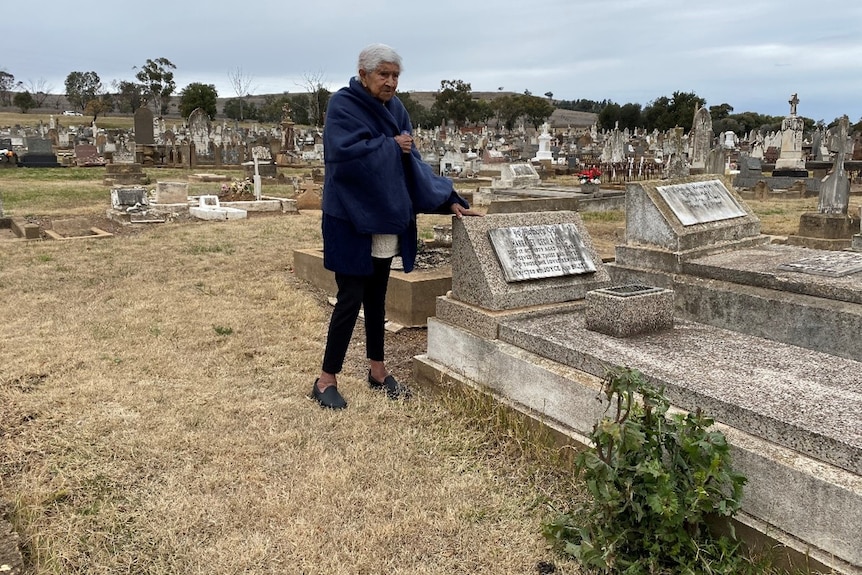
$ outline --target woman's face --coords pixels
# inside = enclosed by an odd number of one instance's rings
[[[359,70],[359,74],[363,84],[367,91],[374,97],[382,102],[387,102],[395,95],[400,73],[400,66],[390,63],[381,63],[374,71],[368,72],[364,70]]]

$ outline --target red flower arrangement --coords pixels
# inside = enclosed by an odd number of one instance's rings
[[[588,169],[580,172],[577,176],[580,184],[593,183],[598,184],[601,182],[600,178],[602,174],[600,170],[594,167],[591,167]]]

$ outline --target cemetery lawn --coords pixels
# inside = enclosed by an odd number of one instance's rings
[[[367,388],[362,325],[359,321],[339,385],[350,405],[346,412],[326,412],[306,397],[320,367],[330,309],[325,295],[292,275],[293,249],[320,247],[320,211],[304,211],[297,215],[256,215],[230,222],[181,221],[133,228],[113,224],[104,216],[110,202],[102,168],[0,169],[0,199],[6,216],[21,217],[44,225],[73,216],[115,233],[113,238],[54,241],[0,240],[0,535],[5,519],[19,536],[28,574],[197,573],[417,574],[464,573],[498,575],[542,572],[554,563],[557,573],[580,573],[576,564],[552,554],[541,535],[541,524],[557,509],[571,509],[583,495],[566,461],[571,454],[480,398],[448,396],[419,388],[410,402],[393,402]],[[413,356],[425,352],[425,331],[408,329],[386,335],[388,365],[397,379],[411,383]],[[622,213],[583,216],[597,244],[612,246],[625,222]],[[810,199],[763,204],[765,233],[774,217],[789,222],[817,204]],[[186,181],[184,171],[148,170],[151,180]],[[423,236],[448,217],[420,216]],[[266,186],[266,195],[289,194]]]
[[[484,573],[489,575],[535,573],[540,562],[555,563],[558,573],[578,573],[577,566],[553,555],[540,533],[551,504],[567,507],[578,494],[566,467],[541,466],[526,447],[534,443],[515,423],[490,432],[503,418],[486,404],[478,409],[419,388],[411,402],[393,402],[367,388],[361,321],[339,384],[351,406],[345,412],[326,412],[306,397],[319,369],[330,310],[325,296],[292,275],[292,249],[320,246],[320,212],[293,215],[256,216],[231,222],[176,222],[122,231],[112,238],[62,241],[0,240],[0,467],[0,535],[6,520],[18,534],[29,574],[190,573]],[[0,191],[6,215],[50,222],[73,215],[101,223],[110,200],[99,169],[21,169],[0,171]],[[397,378],[410,383],[412,357],[425,351],[424,329],[387,334],[389,366]]]

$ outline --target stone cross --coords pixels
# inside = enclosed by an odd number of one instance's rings
[[[839,119],[838,132],[836,138],[836,153],[832,171],[823,179],[818,199],[818,213],[823,214],[847,214],[849,206],[850,182],[844,167],[848,139],[849,123],[849,117],[845,115]]]
[[[790,115],[792,116],[796,116],[797,112],[797,104],[798,104],[800,100],[798,98],[796,93],[793,93],[789,102],[791,106],[790,111]]]
[[[262,186],[262,181],[261,176],[259,170],[259,159],[256,155],[254,158],[254,173],[253,177],[254,195],[256,200],[260,201],[262,193],[261,184]]]

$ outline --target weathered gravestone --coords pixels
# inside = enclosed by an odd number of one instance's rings
[[[862,254],[851,252],[833,252],[818,252],[814,255],[797,260],[782,263],[777,266],[778,269],[828,277],[844,277],[862,271]]]
[[[134,114],[134,131],[135,143],[138,145],[153,145],[155,142],[153,120],[154,119],[153,112],[147,107],[139,107]]]
[[[707,157],[711,148],[713,137],[713,130],[711,117],[707,108],[701,107],[695,112],[692,128],[690,135],[692,153],[690,165],[692,173],[701,173],[706,167]]]
[[[28,152],[20,158],[20,164],[25,167],[61,167],[61,164],[57,161],[57,157],[53,150],[53,145],[51,140],[43,138],[28,138],[26,143]]]
[[[189,134],[193,143],[195,152],[195,163],[200,163],[209,164],[214,163],[215,159],[214,150],[210,136],[211,128],[211,122],[206,111],[200,108],[197,108],[190,114],[188,122]]]
[[[509,164],[501,168],[501,175],[499,181],[495,180],[494,187],[513,188],[523,188],[540,185],[541,179],[539,174],[531,164],[521,163],[523,164]]]
[[[626,244],[616,248],[616,264],[617,268],[652,269],[673,273],[679,271],[683,261],[711,253],[744,246],[766,243],[768,238],[760,236],[760,223],[731,186],[727,178],[708,175],[691,177],[666,183],[653,181],[628,184],[626,194]]]
[[[115,187],[111,189],[111,204],[113,209],[127,212],[148,205],[147,190],[142,187]]]
[[[798,95],[794,93],[789,101],[791,107],[790,114],[782,120],[780,153],[775,163],[775,168],[772,175],[778,177],[783,176],[808,178],[802,146],[804,126],[803,119],[797,115],[797,106],[799,102]]]
[[[74,149],[75,164],[79,167],[100,166],[105,164],[104,159],[99,155],[97,147],[91,144],[78,144]]]
[[[850,189],[850,181],[844,165],[847,154],[849,123],[849,117],[845,115],[839,119],[838,132],[835,137],[835,156],[832,171],[822,180],[818,202],[818,212],[822,214],[837,214],[844,215],[848,213]]]
[[[467,218],[455,221],[453,225],[453,273],[452,296],[459,301],[491,310],[502,310],[549,303],[582,299],[588,290],[607,286],[609,277],[578,213],[561,211],[532,213],[488,215],[482,218]],[[455,269],[465,270],[456,274]]]
[[[851,247],[853,235],[859,230],[860,220],[853,215],[849,214],[850,180],[844,166],[848,142],[849,118],[845,115],[839,121],[838,132],[834,139],[835,158],[831,172],[822,180],[818,197],[818,212],[801,214],[798,234],[788,237],[787,243],[819,249],[845,249]]]

